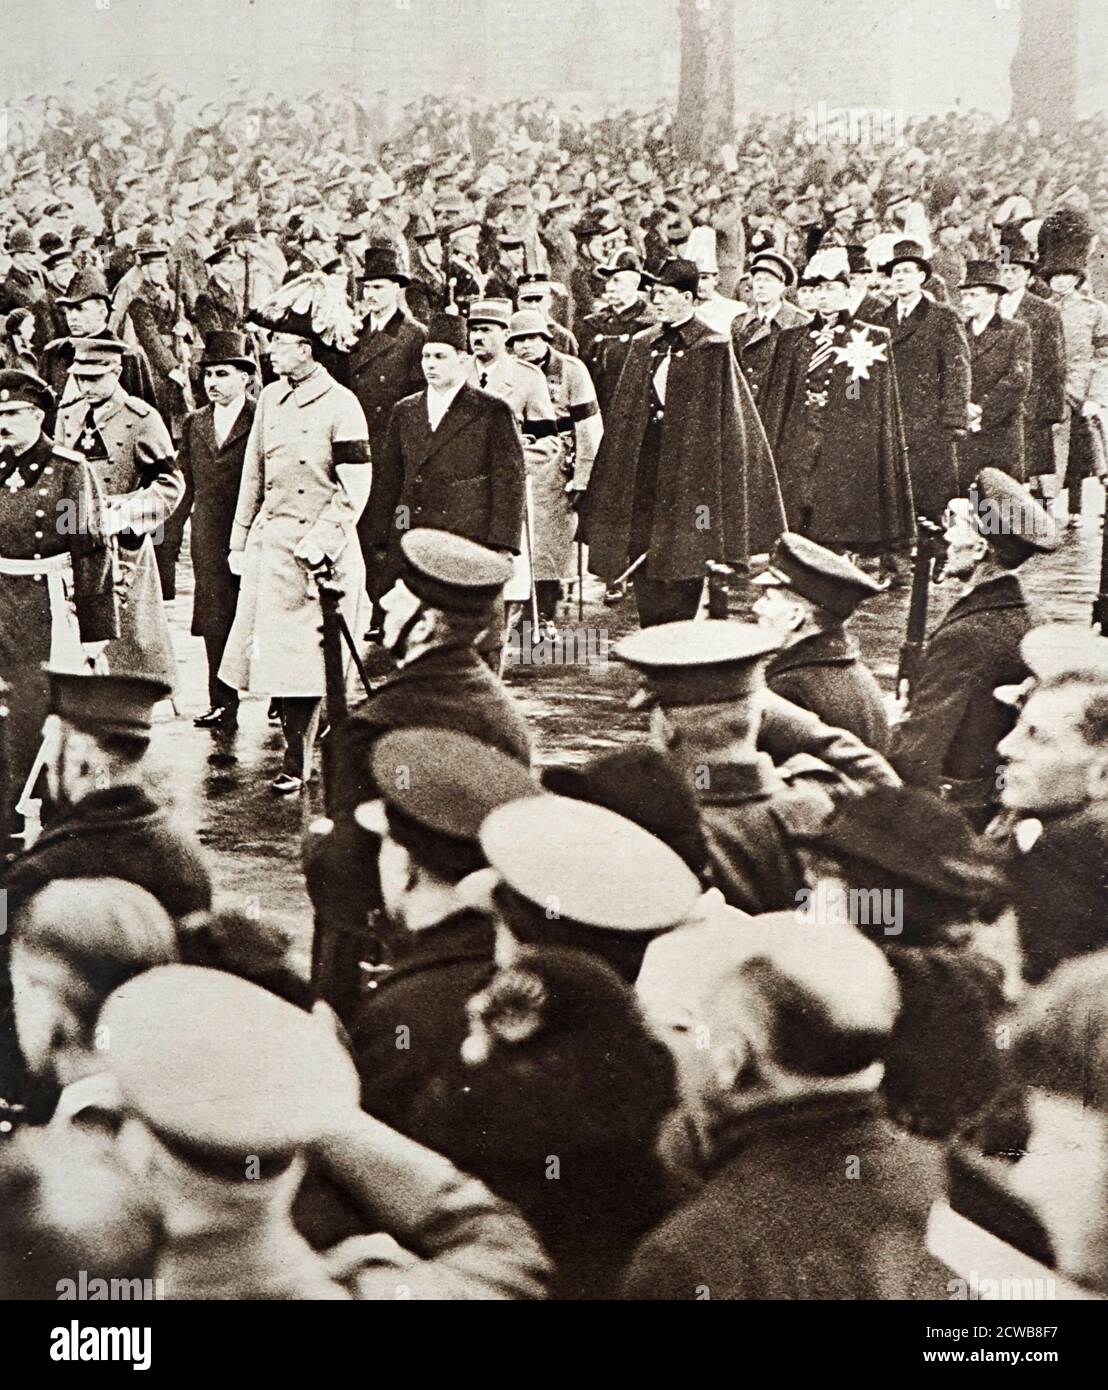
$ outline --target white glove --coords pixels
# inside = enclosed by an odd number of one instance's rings
[[[236,576],[241,576],[244,564],[244,552],[240,550],[231,550],[228,555],[228,567],[231,573]]]

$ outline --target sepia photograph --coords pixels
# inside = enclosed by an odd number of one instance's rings
[[[184,1303],[391,1302],[758,1303],[727,1324],[774,1354],[806,1326],[817,1349],[848,1328],[867,1340],[874,1302],[900,1306],[899,1365],[1066,1363],[1065,1310],[1108,1298],[1108,12],[1099,0],[0,0],[0,1290],[11,1338],[37,1373],[76,1361],[164,1371],[223,1322]]]

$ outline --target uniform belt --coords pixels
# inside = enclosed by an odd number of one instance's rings
[[[63,573],[71,566],[71,558],[67,551],[55,555],[36,559],[19,559],[0,556],[0,575],[29,575]]]

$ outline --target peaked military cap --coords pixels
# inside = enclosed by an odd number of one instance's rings
[[[73,339],[74,355],[68,369],[71,374],[77,376],[97,376],[109,371],[121,368],[123,356],[128,352],[126,344],[119,340],[95,338]]]
[[[430,606],[450,612],[482,614],[496,601],[512,573],[512,563],[509,558],[464,537],[432,528],[415,528],[405,533],[400,544],[403,566],[401,576],[408,588]]]
[[[15,369],[0,370],[0,414],[31,406],[47,412],[54,406],[54,394],[48,384],[33,373]]]
[[[373,780],[381,796],[388,833],[421,864],[461,876],[482,867],[485,862],[479,843],[480,826],[495,808],[517,799],[534,796],[538,789],[526,766],[503,752],[471,736],[444,729],[412,728],[385,734],[374,746],[372,757]],[[365,830],[381,832],[382,826],[369,804],[356,809],[355,817]]]
[[[198,966],[174,964],[154,968],[127,982],[109,997],[98,1020],[112,1042],[105,1057],[120,1086],[125,1107],[171,1143],[203,1155],[221,1156],[242,1166],[238,1176],[245,1178],[247,1157],[271,1158],[295,1153],[358,1105],[355,1067],[330,1028],[320,1019],[262,988],[228,972]]]
[[[883,591],[883,586],[848,560],[799,534],[786,532],[777,541],[768,569],[752,581],[757,585],[786,587],[842,620],[848,618],[862,601]]]
[[[750,272],[752,276],[760,271],[772,275],[783,283],[786,288],[790,288],[796,283],[796,271],[792,264],[784,257],[772,251],[766,250],[755,253],[750,265]]]
[[[167,683],[144,676],[122,673],[78,673],[48,669],[49,711],[75,727],[94,733],[118,733],[146,736],[151,728],[153,708],[172,693]]]
[[[755,624],[709,619],[677,622],[650,627],[629,635],[615,646],[613,655],[640,671],[663,706],[724,703],[744,696],[759,683],[758,674],[768,657],[779,648],[779,641]]]
[[[481,827],[480,842],[487,860],[513,895],[551,920],[606,932],[642,935],[669,929],[688,918],[700,895],[699,881],[674,850],[630,820],[603,807],[550,794],[515,800],[493,811]]]

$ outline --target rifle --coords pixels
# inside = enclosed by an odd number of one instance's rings
[[[906,699],[917,678],[926,634],[932,569],[933,562],[941,552],[942,532],[940,527],[920,516],[917,520],[918,537],[913,569],[906,636],[901,648],[897,676],[896,688],[899,698]]]
[[[318,577],[317,586],[322,618],[321,629],[325,692],[328,724],[333,729],[346,717],[348,710],[343,652],[344,643],[348,647],[366,694],[373,693],[368,676],[341,608],[344,593],[329,569]],[[334,781],[327,776],[328,746],[325,740],[323,749],[325,802],[328,815],[334,810],[331,797]]]
[[[1108,637],[1108,518],[1107,518],[1102,538],[1099,589],[1098,593],[1093,603],[1092,616],[1093,625],[1099,627],[1100,635]],[[1105,495],[1108,496],[1108,488]]]
[[[182,322],[181,309],[181,287],[182,265],[178,259],[174,274],[173,309],[173,332],[175,352],[179,369],[183,379],[181,389],[184,406],[187,413],[194,412],[196,405],[191,384],[191,365],[183,335],[177,332],[178,325]]]

